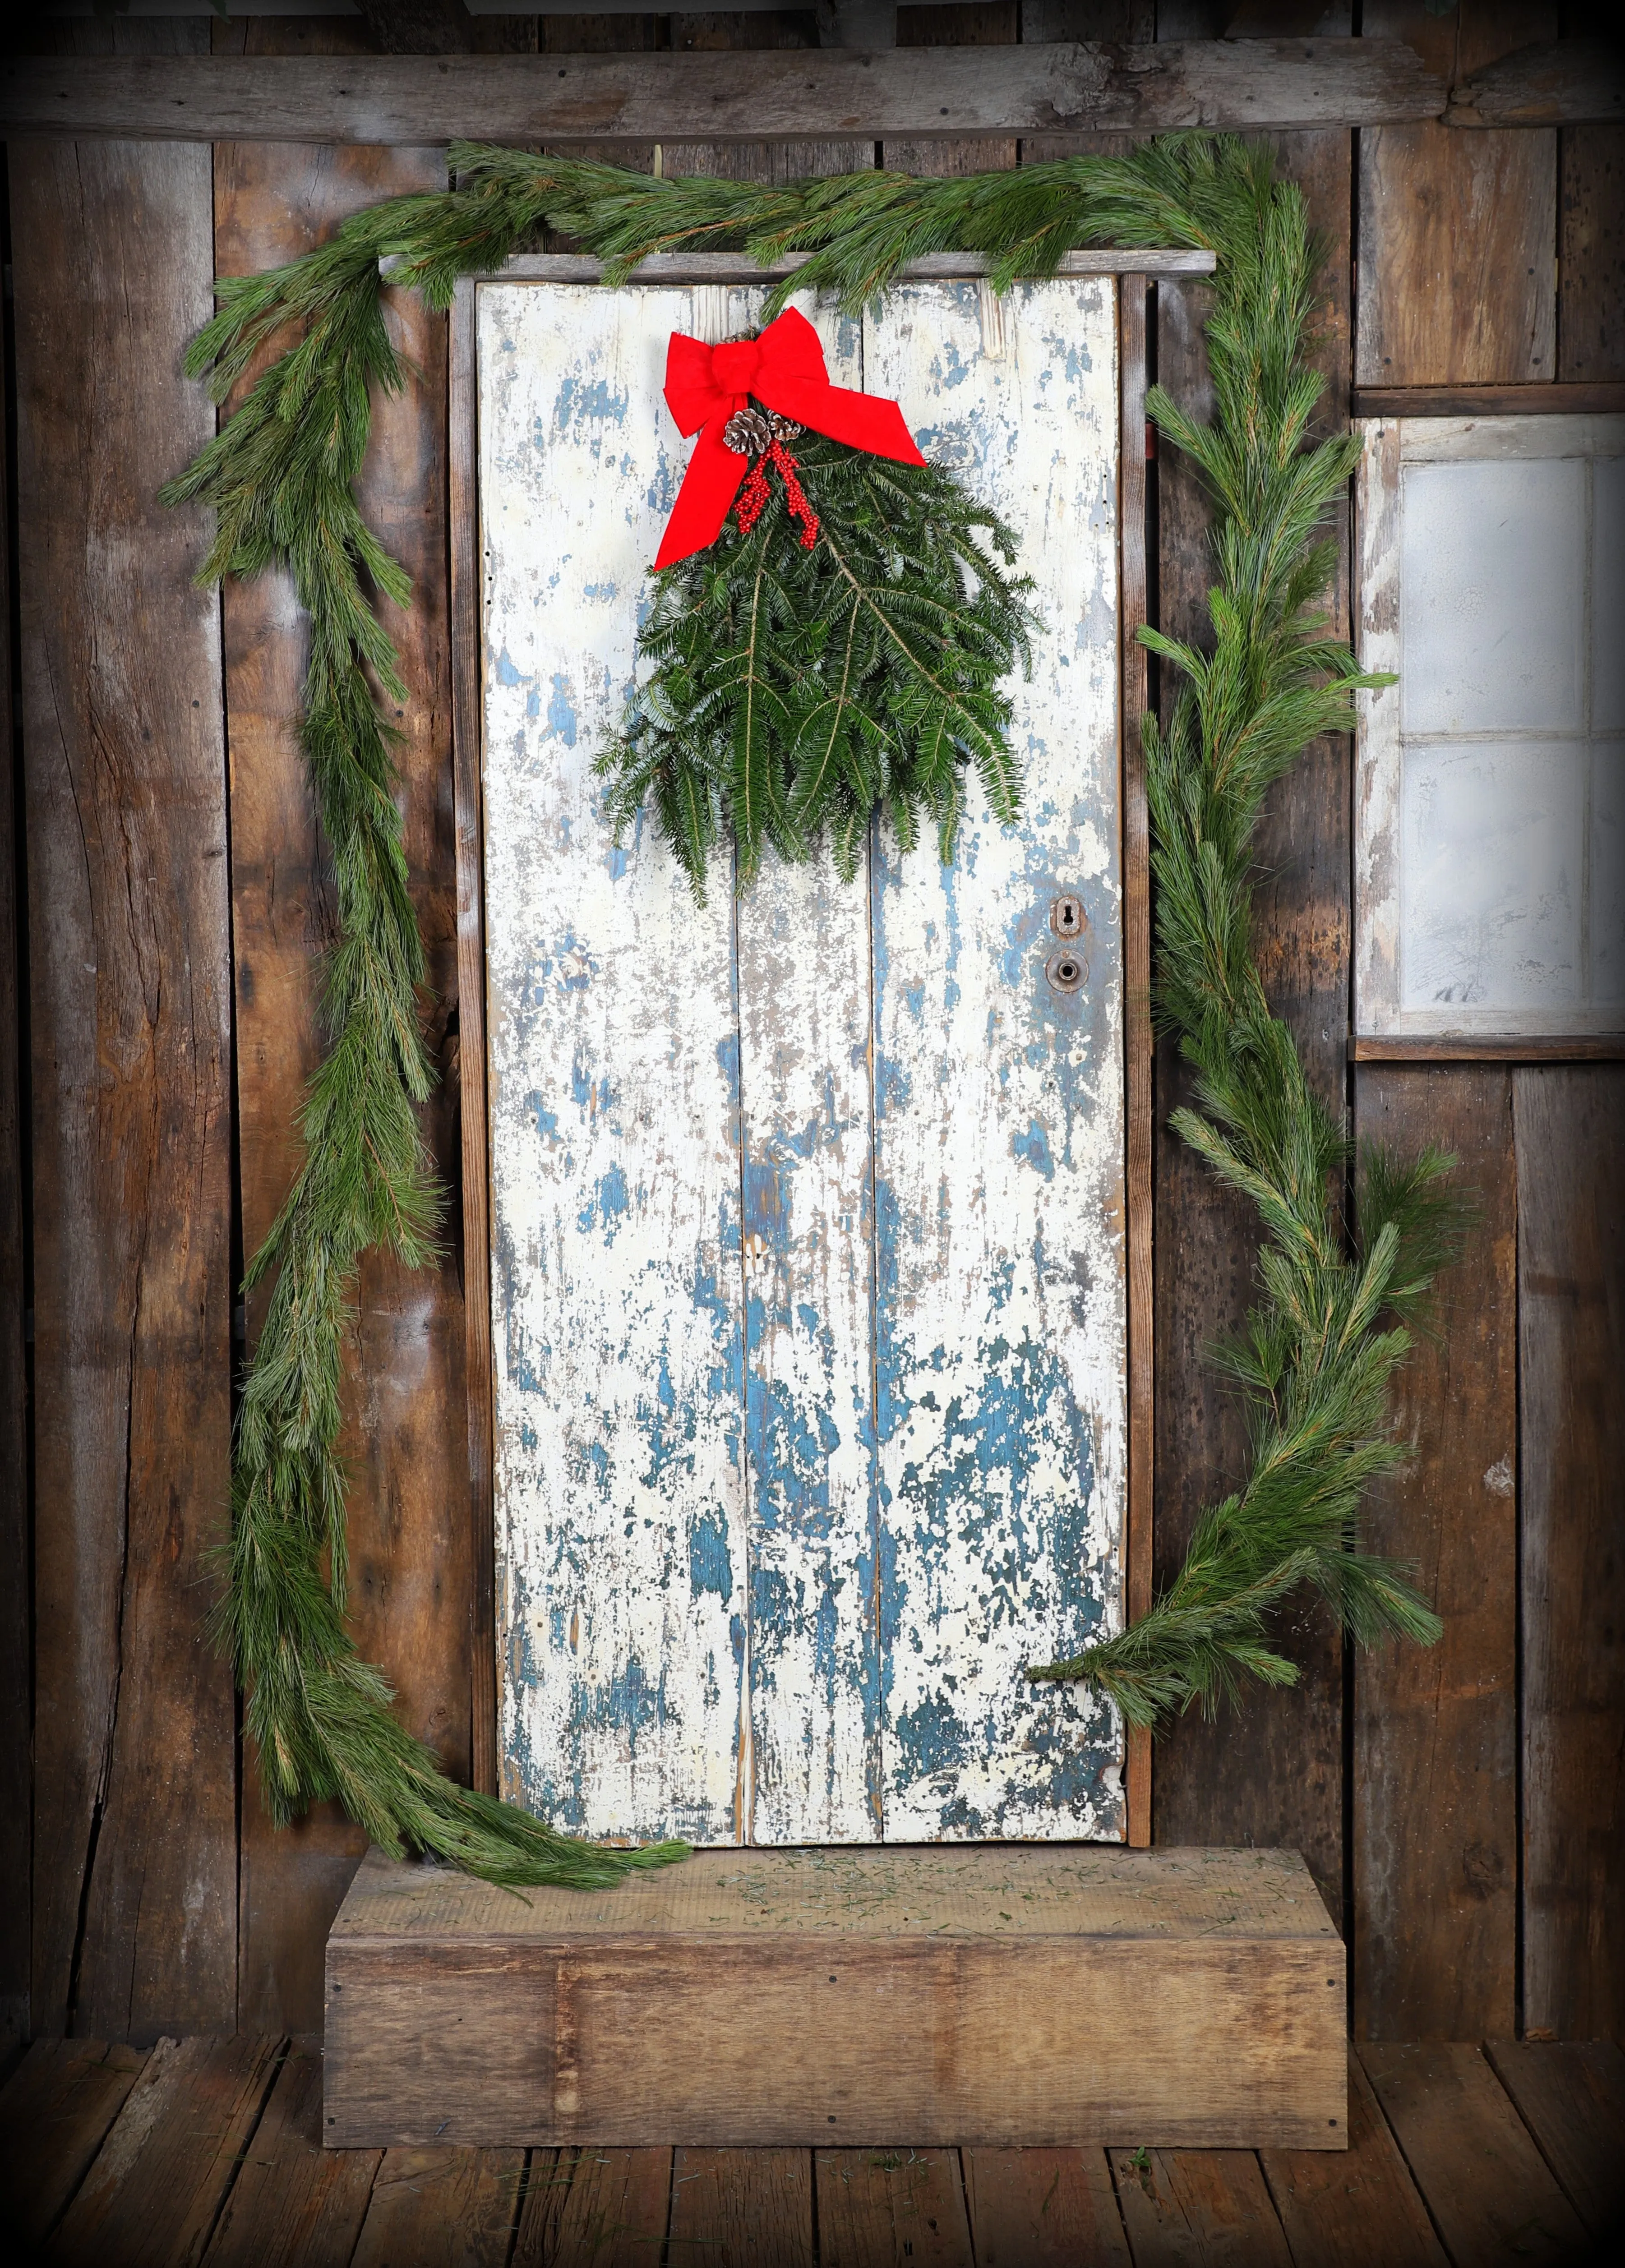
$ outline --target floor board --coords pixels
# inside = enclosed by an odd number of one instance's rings
[[[386,2150],[375,2177],[351,2268],[506,2268],[514,2232],[519,2187],[526,2163],[522,2149],[473,2149],[441,2146]]]
[[[1255,2153],[1238,2151],[1119,2151],[1112,2152],[1112,2171],[1136,2268],[1190,2268],[1190,2264],[1220,2260],[1247,2264],[1245,2268],[1293,2268],[1291,2255]]]
[[[207,2268],[350,2268],[383,2153],[377,2151],[329,2152],[321,2148],[321,2064],[319,2043],[299,2039],[292,2045],[206,2253]],[[109,2250],[100,2268],[122,2268],[122,2259]]]
[[[1625,2052],[1613,2041],[1571,2043],[1491,2042],[1487,2044],[1486,2055],[1577,2213],[1593,2236],[1618,2231],[1625,2220]]]
[[[1538,2268],[1583,2258],[1588,2242],[1583,2227],[1484,2056],[1476,2045],[1364,2043],[1359,2052],[1378,2098],[1455,2268]]]
[[[1348,2098],[1349,2146],[1346,2154],[1265,2150],[1259,2156],[1296,2268],[1367,2268],[1378,2259],[1385,2268],[1445,2268],[1446,2258],[1427,2212],[1358,2059],[1350,2051]]]
[[[974,2268],[958,2152],[951,2150],[897,2148],[880,2150],[819,2151],[815,2158],[820,2268]]]
[[[679,2149],[676,2155],[667,2256],[675,2263],[705,2263],[705,2268],[814,2268],[813,2196],[811,2153],[805,2150]]]
[[[147,2051],[95,2041],[41,2040],[33,2043],[0,2095],[0,2200],[22,2243],[36,2247],[55,2225],[77,2191],[147,2059]]]
[[[127,2268],[196,2268],[211,2237],[241,2156],[258,2126],[277,2073],[281,2043],[240,2036],[232,2038],[162,2039],[153,2050],[48,2246],[55,2268],[103,2268],[114,2244]]]
[[[648,2268],[663,2258],[670,2207],[673,2152],[668,2148],[534,2151],[512,2268]]]
[[[1131,2258],[1104,2151],[1098,2149],[1003,2149],[974,2147],[961,2153],[976,2268],[1129,2268]]]

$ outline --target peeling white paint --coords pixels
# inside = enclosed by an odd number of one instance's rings
[[[614,852],[589,771],[631,681],[643,579],[686,458],[658,392],[671,328],[720,337],[757,320],[759,289],[482,285],[478,296],[482,509],[486,550],[485,847],[490,1001],[499,1597],[505,1792],[582,1830],[774,1842],[1122,1835],[1121,1727],[1086,1691],[1026,1685],[1022,1668],[1119,1622],[1126,1387],[1122,1247],[1123,1123],[1115,696],[1115,345],[1110,288],[1072,281],[1021,288],[991,321],[977,284],[906,286],[863,326],[813,307],[836,381],[897,395],[927,452],[954,461],[1020,530],[1048,627],[1016,715],[1030,816],[1008,835],[972,804],[956,867],[877,848],[868,889],[772,863],[735,913],[724,895],[698,914],[669,858],[640,837]],[[1088,983],[1071,995],[1048,985],[1050,902],[1064,890],[1085,902]]]

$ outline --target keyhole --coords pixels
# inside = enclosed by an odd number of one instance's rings
[[[1083,909],[1080,900],[1075,895],[1063,895],[1053,901],[1050,911],[1050,924],[1053,932],[1061,938],[1077,938],[1086,924]]]

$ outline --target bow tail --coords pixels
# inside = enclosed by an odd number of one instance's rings
[[[834,386],[822,379],[764,372],[753,390],[766,405],[827,437],[866,453],[921,467],[927,462],[910,433],[900,406],[895,400]]]
[[[720,533],[746,473],[747,459],[727,446],[722,436],[729,409],[713,417],[701,431],[661,540],[654,564],[656,572],[711,545]]]

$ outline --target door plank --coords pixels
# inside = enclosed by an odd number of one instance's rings
[[[148,2058],[148,2051],[124,2044],[73,2039],[35,2040],[0,2094],[0,2198],[18,2237],[26,2244],[39,2245],[72,2198]]]
[[[669,854],[642,828],[618,850],[600,818],[591,762],[620,722],[635,666],[636,601],[684,460],[676,431],[653,415],[668,333],[696,328],[692,290],[483,287],[478,293],[483,516],[488,541],[486,745],[513,753],[487,765],[485,814],[497,1425],[499,1627],[504,1634],[503,1792],[572,1829],[734,1840],[743,1808],[740,1706],[746,1625],[737,1041],[732,909],[723,884],[699,910]]]
[[[1379,2259],[1385,2268],[1444,2268],[1445,2258],[1421,2197],[1376,2102],[1370,2082],[1351,2048],[1348,2061],[1348,2154],[1264,2149],[1258,2154],[1296,2268],[1363,2268]]]
[[[815,2161],[820,2268],[971,2268],[973,2256],[957,2151],[899,2149],[816,2152]]]
[[[880,1833],[879,1637],[874,1609],[878,1537],[875,1494],[870,1214],[869,944],[863,878],[844,887],[825,854],[806,867],[786,867],[769,851],[760,877],[737,906],[749,1521],[749,1682],[752,1753],[746,1839],[768,1844],[868,1841]],[[860,326],[808,298],[793,303],[818,327],[832,381],[857,390],[863,385]],[[725,306],[725,336],[760,326],[763,291],[737,288],[715,297]]]
[[[1153,2150],[1133,2154],[1119,2150],[1112,2152],[1112,2171],[1136,2268],[1187,2268],[1187,2264],[1231,2258],[1247,2263],[1247,2268],[1292,2268],[1293,2259],[1255,2154],[1247,2151],[1202,2152]]]
[[[1131,2257],[1104,2153],[1101,2150],[967,2148],[961,2153],[977,2268],[1129,2268]]]
[[[1585,2231],[1476,2045],[1365,2043],[1358,2051],[1455,2268],[1501,2268],[1509,2258],[1533,2264],[1569,2262],[1581,2256]]]
[[[1520,1589],[1522,1646],[1524,2024],[1570,2040],[1625,2033],[1625,1951],[1617,1926],[1620,1885],[1625,1878],[1625,1790],[1620,1769],[1621,1717],[1625,1709],[1625,1542],[1621,1521],[1621,1472],[1625,1469],[1625,1409],[1618,1390],[1625,1340],[1625,1066],[1599,1064],[1518,1070],[1511,1072],[1517,1174],[1519,1375]]]
[[[992,824],[973,779],[955,865],[943,869],[926,843],[905,857],[880,832],[871,893],[875,1012],[877,1438],[888,1530],[880,1611],[886,1666],[885,1832],[888,1839],[1122,1835],[1121,1734],[1115,1714],[1088,1686],[1029,1685],[1026,1664],[1071,1652],[1120,1619],[1126,1449],[1120,929],[1117,806],[1115,306],[1105,285],[1021,284],[1001,303],[974,283],[908,283],[865,320],[865,386],[900,401],[925,451],[965,470],[1022,539],[1023,567],[1042,569],[1032,682],[1017,689],[1013,742],[1025,766],[1025,814],[1018,830]],[[1060,992],[1046,981],[1052,903],[1064,891],[1083,901],[1085,984]]]
[[[812,2161],[805,2149],[679,2149],[676,2154],[668,2255],[675,2268],[691,2262],[711,2268],[811,2268],[814,2260]]]
[[[182,468],[215,431],[207,396],[178,375],[186,341],[212,310],[211,175],[206,146],[111,143],[18,146],[9,153],[16,320],[20,660],[30,926],[36,1483],[33,2026],[150,2039],[163,2029],[229,2029],[235,2018],[236,1769],[231,1670],[202,1633],[230,1479],[230,993],[225,806],[218,601],[191,584],[208,537],[200,515],[160,506],[157,484]]]
[[[1491,2040],[1484,2052],[1591,2235],[1599,2238],[1625,2223],[1625,2162],[1620,2143],[1625,2133],[1625,2052],[1612,2040],[1561,2043]]]
[[[441,2146],[387,2150],[375,2176],[351,2268],[506,2268],[525,2153],[519,2149],[477,2149]]]
[[[376,2150],[324,2150],[321,2145],[321,2052],[320,2042],[307,2038],[292,2042],[203,2258],[210,2268],[348,2268],[367,2211],[373,2183],[383,2154]]]
[[[48,2257],[62,2268],[100,2268],[111,2257],[123,2268],[192,2268],[203,2255],[241,2154],[258,2121],[277,2072],[282,2044],[275,2039],[241,2036],[218,2040],[199,2036],[159,2042],[48,2248]]]
[[[534,2152],[512,2268],[650,2268],[661,2259],[670,2210],[673,2152],[668,2148]]]

